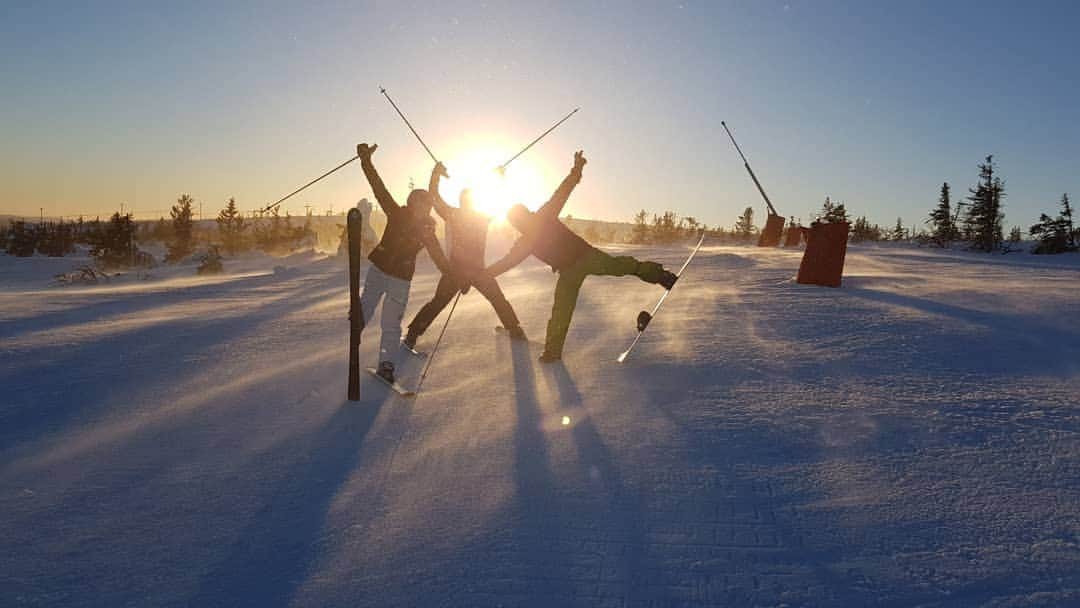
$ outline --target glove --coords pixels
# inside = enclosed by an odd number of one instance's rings
[[[451,279],[462,295],[467,294],[471,286],[470,276],[468,272],[462,271],[456,271],[451,274]]]
[[[377,144],[371,144],[361,143],[357,145],[357,155],[361,160],[368,159],[373,155],[377,148]]]

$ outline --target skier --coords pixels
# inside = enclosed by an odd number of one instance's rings
[[[430,217],[431,197],[427,191],[420,189],[411,191],[404,207],[398,205],[385,187],[372,162],[371,157],[378,145],[357,144],[357,152],[364,172],[379,204],[387,216],[387,223],[381,239],[368,257],[372,265],[367,272],[360,300],[360,306],[364,327],[370,321],[378,304],[382,300],[380,352],[378,376],[394,384],[395,355],[400,349],[401,323],[408,298],[417,254],[424,248],[442,273],[457,285],[464,286],[442,251],[436,236],[434,219]]]
[[[371,222],[373,207],[372,203],[366,198],[361,198],[356,207],[361,212],[362,222],[363,220],[361,235],[362,253],[367,256],[378,241],[378,237],[372,226]]]
[[[440,178],[448,176],[444,165],[439,161],[432,171],[428,191],[437,214],[442,217],[447,227],[450,265],[462,276],[472,275],[472,284],[492,305],[502,324],[508,331],[511,338],[521,340],[526,339],[514,310],[503,294],[496,280],[492,277],[486,277],[478,272],[484,268],[485,262],[484,255],[489,219],[476,210],[469,190],[463,190],[459,198],[459,208],[450,207],[441,197],[438,190]],[[415,349],[416,342],[459,290],[458,279],[445,274],[440,280],[431,301],[424,305],[410,324],[404,343],[409,349]],[[470,286],[466,285],[460,292],[465,294]]]
[[[371,217],[373,209],[372,203],[366,198],[361,198],[355,207],[360,211],[362,220],[361,235],[361,250],[363,255],[368,255],[379,239],[371,224]],[[345,237],[345,226],[337,225],[342,231],[342,236],[337,254],[340,258],[348,255],[347,239]]]
[[[573,189],[580,181],[586,160],[580,150],[574,155],[574,167],[549,200],[535,212],[531,212],[521,204],[514,205],[507,213],[508,220],[521,235],[506,256],[481,272],[481,276],[494,277],[516,266],[531,254],[551,266],[559,275],[555,290],[551,317],[548,323],[544,350],[540,357],[540,362],[553,362],[561,359],[564,344],[581,285],[588,275],[616,276],[635,275],[645,282],[662,285],[666,289],[670,289],[678,277],[655,262],[638,260],[629,256],[614,257],[595,248],[564,225],[558,218]]]

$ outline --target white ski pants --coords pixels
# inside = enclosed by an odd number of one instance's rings
[[[382,300],[380,350],[380,361],[389,361],[396,364],[396,357],[400,350],[401,326],[410,291],[411,282],[385,274],[374,265],[369,265],[360,299],[360,305],[362,310],[365,328],[369,325],[380,302]]]

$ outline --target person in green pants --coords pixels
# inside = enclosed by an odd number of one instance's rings
[[[504,257],[482,271],[483,275],[493,278],[514,267],[532,255],[551,266],[559,275],[556,285],[551,317],[548,323],[544,350],[540,358],[543,363],[561,360],[564,345],[581,286],[585,278],[590,275],[622,276],[633,275],[648,283],[659,284],[669,290],[677,279],[676,275],[655,262],[638,260],[630,256],[612,256],[594,247],[564,225],[558,218],[574,187],[579,183],[586,160],[580,150],[574,155],[574,167],[547,203],[535,212],[531,212],[521,204],[514,205],[507,213],[507,219],[521,235]]]

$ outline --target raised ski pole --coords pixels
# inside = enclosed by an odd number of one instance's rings
[[[380,93],[384,95],[391,105],[432,159],[434,162],[438,163],[438,160],[414,128],[389,95],[384,87],[380,87]]]
[[[507,166],[513,161],[524,153],[534,145],[580,110],[580,107],[574,109],[551,127],[545,131],[516,154],[495,169],[501,174],[504,174]]]
[[[342,168],[359,158],[358,154],[354,156],[318,177],[297,189],[273,203],[268,205],[259,211],[260,214],[269,211],[281,203]]]
[[[418,397],[431,364],[434,360],[450,320],[461,296],[460,290],[456,296],[434,346],[426,362],[421,374],[416,388],[414,392],[416,397]]]
[[[724,121],[721,121],[721,123],[735,147],[744,162],[744,166],[748,172],[757,188],[767,205],[771,215],[779,215],[775,210],[771,202],[749,164],[747,160]]]

